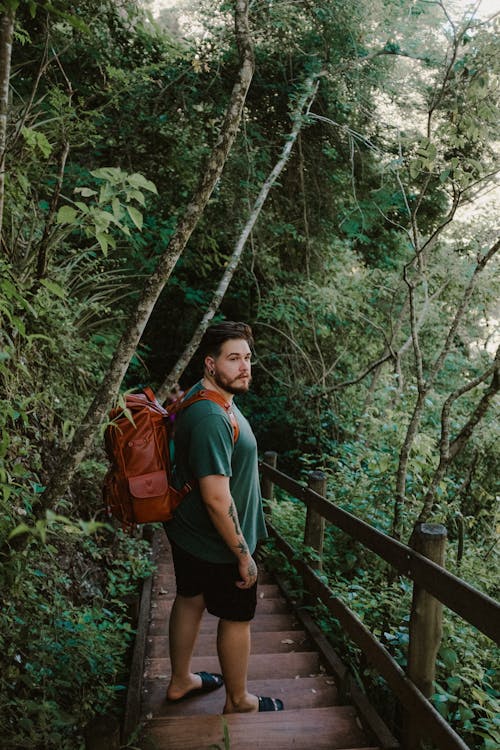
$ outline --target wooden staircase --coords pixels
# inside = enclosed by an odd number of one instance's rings
[[[271,583],[264,572],[259,589],[257,613],[252,625],[252,652],[249,669],[249,690],[255,694],[282,698],[285,711],[256,714],[222,715],[224,688],[209,694],[194,697],[176,704],[166,703],[165,694],[169,676],[168,640],[167,631],[169,614],[175,591],[173,571],[168,542],[162,538],[157,546],[158,567],[152,583],[151,606],[146,642],[140,706],[140,717],[143,727],[139,743],[133,743],[143,750],[204,750],[229,747],[233,750],[291,750],[327,750],[377,747],[377,741],[370,741],[353,706],[340,705],[334,679],[322,662],[320,655],[290,610],[277,585]],[[217,619],[205,612],[193,662],[193,670],[220,671],[216,650]],[[229,734],[229,744],[224,745],[224,731]]]

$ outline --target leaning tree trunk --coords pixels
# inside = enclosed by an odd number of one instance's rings
[[[61,459],[57,470],[52,477],[41,499],[42,508],[50,507],[65,491],[76,469],[86,454],[103,419],[108,412],[115,397],[156,302],[199,219],[221,174],[237,133],[246,97],[253,76],[254,59],[248,21],[248,0],[235,0],[235,31],[240,57],[240,67],[238,77],[234,85],[219,138],[211,154],[204,174],[199,185],[166,249],[160,258],[156,270],[147,280],[141,297],[131,318],[129,326],[122,336],[105,377],[67,452]]]
[[[5,163],[7,123],[9,100],[9,86],[11,65],[13,34],[14,28],[15,10],[6,2],[5,9],[0,18],[0,237],[2,232],[5,190]]]
[[[303,124],[302,112],[307,103],[306,115],[316,95],[318,74],[308,79],[304,95],[300,99],[292,119],[294,123],[293,127],[282,150],[278,161],[264,183],[254,204],[250,215],[239,237],[230,260],[208,307],[194,334],[176,364],[157,391],[157,397],[160,402],[164,401],[175,384],[179,379],[196,351],[204,333],[208,327],[219,307],[237,268],[247,241],[260,214],[262,208],[272,187],[288,161],[294,144]]]

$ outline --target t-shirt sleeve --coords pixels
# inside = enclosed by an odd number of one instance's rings
[[[201,419],[192,429],[189,446],[188,461],[192,477],[199,478],[212,475],[220,475],[231,477],[232,473],[231,463],[233,447],[232,427],[225,415],[216,415],[212,414]]]

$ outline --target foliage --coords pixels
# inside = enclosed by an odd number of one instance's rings
[[[257,65],[238,138],[210,202],[151,317],[123,385],[162,382],[202,317],[248,212],[280,152],[294,106],[311,71],[319,74],[318,92],[279,184],[273,188],[219,313],[224,318],[249,320],[257,342],[253,392],[242,400],[263,450],[280,448],[280,465],[295,477],[317,467],[327,472],[330,496],[343,507],[388,533],[393,525],[396,477],[419,389],[417,350],[427,378],[446,340],[477,260],[496,240],[488,194],[494,194],[498,133],[498,36],[495,21],[455,17],[443,3],[373,1],[353,6],[342,2],[252,3],[251,20]],[[164,13],[164,27],[131,0],[81,0],[77,15],[63,3],[13,2],[17,8],[8,111],[0,277],[0,539],[7,608],[0,629],[1,646],[9,661],[1,682],[5,709],[2,728],[21,747],[34,747],[33,727],[39,727],[47,747],[69,747],[98,706],[109,706],[122,677],[124,650],[131,628],[122,600],[147,570],[141,545],[92,525],[102,521],[99,485],[104,469],[99,439],[67,496],[41,518],[38,500],[102,381],[134,303],[175,230],[219,132],[234,77],[237,58],[227,3],[183,4]],[[437,466],[443,405],[449,396],[490,368],[494,358],[498,276],[494,258],[479,276],[443,362],[424,399],[405,468],[401,536],[408,538]],[[430,517],[448,526],[453,571],[495,596],[489,560],[494,554],[498,425],[491,407],[439,482]],[[494,738],[495,679],[488,643],[450,616],[439,665],[436,704],[475,749],[488,750]],[[409,591],[404,579],[388,583],[386,569],[333,528],[327,528],[325,569],[334,587],[404,665]],[[280,496],[272,511],[279,526],[294,539],[301,555],[302,507]],[[354,670],[386,698],[383,687],[323,611],[317,614],[333,641],[349,653]],[[485,382],[455,400],[449,422],[454,436],[466,424],[489,384]],[[199,378],[199,361],[186,370],[183,386]],[[31,643],[26,633],[34,619],[41,624]],[[57,663],[62,647],[68,661]]]
[[[452,612],[445,610],[443,636],[437,662],[436,692],[432,699],[436,707],[469,746],[490,750],[498,741],[496,722],[499,708],[498,652],[488,639]],[[380,559],[331,525],[326,524],[322,574],[335,595],[348,606],[385,647],[402,668],[406,668],[409,637],[408,629],[412,590],[411,583],[403,577],[392,579],[387,576],[387,566]],[[362,653],[347,637],[338,623],[323,606],[317,605],[314,610],[315,618],[365,690],[380,713],[396,731],[400,730],[393,696],[384,681],[368,663]],[[305,513],[303,504],[290,498],[279,489],[270,507],[273,524],[293,546],[299,559],[310,558],[313,568],[315,559],[303,544]],[[451,540],[447,555],[447,567],[456,575],[460,575],[493,597],[499,592],[495,573],[498,563],[498,556],[491,547],[487,555],[495,557],[487,568],[483,567],[479,576],[476,570],[477,551],[472,543],[467,545],[465,559],[456,562],[456,541]],[[379,528],[384,528],[384,517],[374,512],[371,502],[359,502],[344,475],[329,482],[329,488],[342,486],[344,490],[339,504]],[[272,548],[266,555],[286,578],[294,594],[299,597],[303,594],[301,582],[288,563]]]
[[[4,601],[0,622],[0,637],[4,666],[0,683],[0,692],[3,709],[0,724],[3,740],[9,748],[74,748],[81,730],[96,713],[104,713],[115,708],[117,694],[124,690],[125,662],[133,632],[126,604],[127,597],[135,593],[138,580],[151,572],[146,543],[139,544],[126,536],[101,529],[97,535],[89,535],[90,528],[80,526],[64,518],[49,516],[44,528],[38,521],[35,533],[22,555],[13,551],[2,567],[2,586]]]

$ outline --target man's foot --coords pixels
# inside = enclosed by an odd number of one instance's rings
[[[191,697],[205,693],[211,692],[223,686],[223,679],[221,674],[213,673],[202,671],[193,673],[191,682],[187,689],[176,690],[171,684],[167,690],[167,700],[170,702],[178,702]]]

